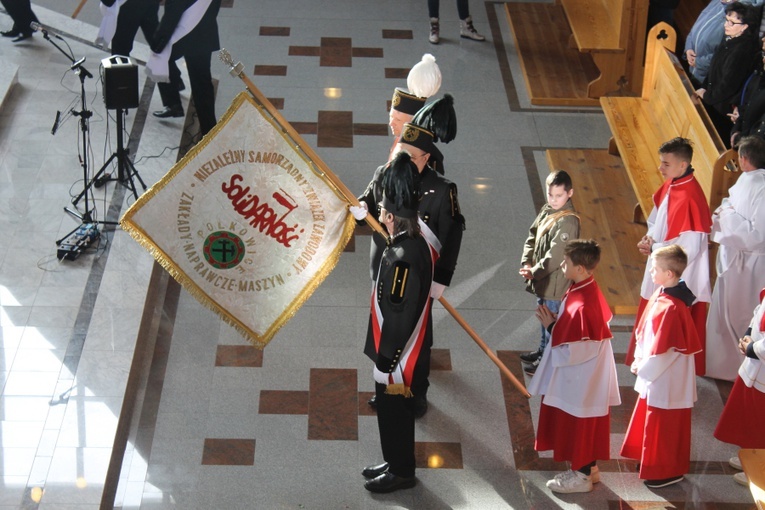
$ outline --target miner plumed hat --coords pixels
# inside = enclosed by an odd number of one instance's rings
[[[416,218],[420,196],[419,189],[419,172],[409,153],[400,151],[385,171],[382,181],[383,195],[382,207],[397,217],[408,218]]]

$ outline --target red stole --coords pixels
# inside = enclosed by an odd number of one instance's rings
[[[672,349],[684,354],[689,355],[703,351],[689,308],[683,301],[665,293],[663,287],[656,291],[648,302],[635,334],[636,337],[641,343],[648,319],[648,315],[654,309],[650,318],[654,336],[654,341],[649,352],[643,352],[644,357],[663,354]],[[655,302],[657,307],[653,308]]]
[[[666,239],[674,239],[684,232],[688,231],[710,233],[712,224],[711,215],[707,200],[698,182],[692,173],[674,180],[670,179],[666,180],[653,196],[653,202],[657,209],[665,198],[669,200],[668,205],[667,222],[668,220]]]
[[[608,324],[612,318],[612,314],[606,301],[593,277],[592,276],[581,282],[572,284],[564,295],[562,302],[563,306],[555,323],[551,334],[552,348],[563,344],[587,340],[601,341],[611,339],[613,335]]]

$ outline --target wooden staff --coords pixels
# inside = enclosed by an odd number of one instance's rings
[[[517,379],[497,356],[479,336],[475,331],[464,319],[454,307],[442,296],[438,300],[444,307],[465,330],[468,334],[497,366],[503,375],[505,375],[522,394],[528,398],[532,397],[524,385]]]
[[[71,17],[72,17],[72,19],[78,18],[77,17],[87,1],[88,0],[81,0],[79,4],[73,13]]]
[[[285,132],[306,155],[314,162],[318,171],[327,177],[343,197],[352,205],[359,206],[359,201],[355,196],[344,184],[326,165],[310,146],[302,142],[302,138],[252,82],[243,71],[243,64],[239,62],[235,64],[229,52],[222,48],[219,53],[219,57],[225,64],[230,66],[230,75],[241,78],[250,93],[255,99],[277,122]],[[527,397],[531,396],[523,385],[510,371],[449,302],[443,296],[438,300],[477,344],[500,369],[501,373],[507,377],[520,392]],[[365,220],[373,229],[387,239],[388,234],[375,218],[368,213]]]

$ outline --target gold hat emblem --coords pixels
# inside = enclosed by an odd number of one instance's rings
[[[401,101],[401,97],[398,90],[395,90],[391,101],[392,107],[395,107],[399,105]]]
[[[419,131],[411,126],[407,126],[402,134],[402,139],[407,142],[412,142],[416,140],[419,136]]]

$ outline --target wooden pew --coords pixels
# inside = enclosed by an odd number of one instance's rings
[[[556,3],[508,2],[505,6],[532,104],[545,105],[597,105],[597,98],[608,93],[638,95],[641,89],[647,5],[647,0],[556,0]]]
[[[664,142],[678,136],[690,139],[694,145],[693,165],[696,177],[703,189],[712,211],[718,206],[737,175],[725,170],[735,171],[736,156],[734,151],[727,151],[702,105],[693,95],[694,90],[680,63],[673,53],[676,41],[675,31],[668,25],[662,22],[651,29],[649,34],[644,77],[641,97],[601,97],[600,102],[613,135],[608,149],[611,153],[620,155],[639,203],[635,206],[635,221],[644,221],[653,208],[652,195],[661,185],[663,181],[658,169],[658,148]]]
[[[641,0],[558,0],[562,5],[572,31],[572,42],[581,52],[590,54],[601,73],[597,79],[589,83],[588,96],[595,98],[617,89],[619,83],[625,80],[629,89],[638,94],[642,78],[642,70],[645,34],[647,20],[648,2]]]

